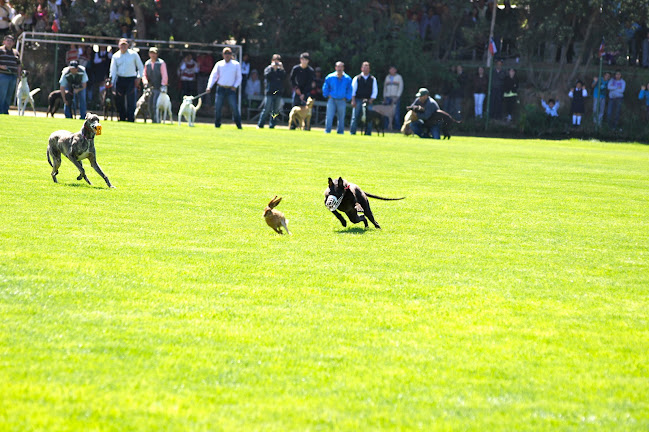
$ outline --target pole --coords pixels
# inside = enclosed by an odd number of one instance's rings
[[[600,55],[599,64],[599,72],[597,86],[598,94],[598,98],[596,102],[595,118],[596,118],[596,130],[598,133],[600,126],[600,118],[599,114],[600,108],[600,101],[602,94],[602,87],[601,89],[602,81],[602,71],[603,59],[603,55]]]
[[[489,69],[489,77],[487,99],[487,106],[485,120],[485,130],[489,129],[488,128],[490,114],[491,96],[492,83],[493,65],[493,56],[489,49],[491,42],[493,38],[496,18],[496,12],[498,8],[498,4],[497,0],[494,0],[493,2],[490,32],[488,43],[488,49],[487,66]]]
[[[58,80],[57,66],[58,64],[58,54],[59,50],[58,47],[58,43],[56,43],[55,46],[54,66],[53,73],[53,89],[59,89],[60,87]],[[55,34],[55,39],[58,40],[58,38]]]

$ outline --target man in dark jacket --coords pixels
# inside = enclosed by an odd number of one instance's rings
[[[312,84],[315,78],[315,71],[309,64],[310,60],[310,56],[308,52],[305,52],[300,55],[300,63],[292,68],[290,78],[291,84],[294,90],[293,101],[293,106],[305,106],[312,87]],[[291,125],[291,129],[293,129],[295,125]]]
[[[265,96],[264,107],[258,123],[257,128],[263,128],[270,116],[269,126],[271,129],[275,127],[279,113],[282,107],[282,92],[286,75],[279,53],[272,56],[271,64],[264,69],[265,85]]]
[[[503,68],[503,61],[498,60],[492,73],[492,84],[490,106],[490,118],[500,119],[502,117],[503,109],[504,85],[506,74]]]
[[[420,88],[417,94],[415,100],[407,109],[415,112],[417,116],[418,120],[411,123],[411,128],[413,133],[421,138],[429,138],[440,139],[440,133],[439,126],[433,125],[429,130],[425,125],[426,121],[430,119],[435,112],[439,110],[439,106],[435,100],[429,96],[429,91],[425,88]]]

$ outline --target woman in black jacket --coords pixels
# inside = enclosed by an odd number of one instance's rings
[[[508,74],[505,78],[504,85],[504,101],[506,118],[507,122],[512,121],[514,114],[515,108],[518,101],[517,97],[518,93],[519,81],[514,68],[510,68]]]

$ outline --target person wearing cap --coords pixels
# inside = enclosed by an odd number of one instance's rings
[[[344,72],[344,62],[338,61],[335,65],[335,71],[326,76],[323,88],[323,96],[327,99],[327,103],[325,127],[325,133],[330,133],[333,125],[333,117],[337,116],[337,134],[344,134],[345,124],[346,101],[351,101],[352,95],[352,78]]]
[[[206,92],[210,92],[212,87],[216,84],[218,86],[215,98],[215,127],[220,129],[223,104],[227,100],[232,112],[234,121],[238,129],[241,129],[241,118],[237,100],[237,88],[241,85],[242,77],[240,64],[232,58],[232,51],[230,47],[225,47],[222,52],[223,60],[218,61],[215,65],[211,73],[207,83]]]
[[[166,64],[163,60],[158,57],[158,49],[152,46],[149,50],[149,58],[144,65],[144,70],[142,79],[145,86],[147,86],[152,90],[150,102],[148,105],[150,117],[153,123],[160,123],[157,108],[157,101],[160,95],[162,87],[166,87],[168,84],[168,76]]]
[[[128,41],[125,37],[119,40],[119,50],[111,57],[110,72],[111,81],[116,93],[116,102],[120,117],[120,121],[124,121],[135,122],[136,93],[136,87],[139,87],[140,82],[144,67],[138,54],[133,50],[128,48]]]
[[[435,125],[432,126],[429,131],[425,125],[426,121],[432,117],[435,112],[439,110],[439,105],[430,95],[429,91],[425,88],[420,88],[417,94],[415,101],[406,109],[415,111],[418,119],[418,120],[411,123],[412,132],[416,135],[422,138],[429,138],[440,139],[440,135],[439,126]]]
[[[314,101],[323,101],[325,100],[322,94],[322,89],[324,82],[324,78],[322,75],[322,70],[319,66],[314,69],[315,73],[314,79],[311,86],[310,95]]]
[[[21,67],[20,56],[17,50],[13,48],[14,44],[14,37],[11,35],[6,35],[3,40],[3,44],[0,48],[0,114],[8,114],[8,109],[11,104],[15,94],[18,73]]]
[[[300,56],[300,63],[292,68],[290,76],[290,80],[294,91],[293,100],[293,106],[302,106],[306,105],[307,98],[312,87],[312,83],[315,78],[315,71],[309,64],[310,60],[310,56],[308,52],[303,52]]]
[[[350,128],[350,134],[355,136],[358,122],[362,114],[363,101],[367,99],[367,109],[371,111],[373,102],[378,97],[378,86],[376,78],[370,74],[370,62],[364,61],[361,67],[361,73],[354,77],[352,81],[352,97],[351,101],[352,109],[352,116]],[[366,135],[371,135],[371,122],[367,121],[365,131]]]
[[[61,94],[63,94],[67,91],[73,94],[73,98],[72,102],[75,108],[78,108],[80,118],[85,118],[86,112],[86,89],[88,80],[88,76],[84,67],[80,65],[76,59],[70,62],[68,67],[63,68],[59,82]],[[72,118],[71,107],[66,103],[66,99],[64,97],[63,99],[65,106],[64,110],[66,118]]]

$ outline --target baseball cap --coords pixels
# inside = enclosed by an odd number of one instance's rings
[[[428,90],[429,89],[424,88],[420,88],[417,94],[416,93],[416,97],[420,97],[422,96],[429,95],[430,94]]]
[[[69,67],[75,68],[78,68],[79,64],[80,63],[76,60],[72,60],[71,62],[70,60]]]
[[[118,45],[125,44],[129,45],[128,44],[128,39],[124,38],[120,38],[122,39],[119,39]]]
[[[227,47],[223,48],[222,53],[224,53],[222,54],[229,53],[231,54],[232,52],[231,48]]]
[[[4,36],[3,40],[9,39],[10,40],[15,41],[15,39],[13,35],[9,34],[8,34]]]
[[[156,53],[157,55],[158,51],[158,48],[154,47],[150,47],[149,50],[150,53]]]

